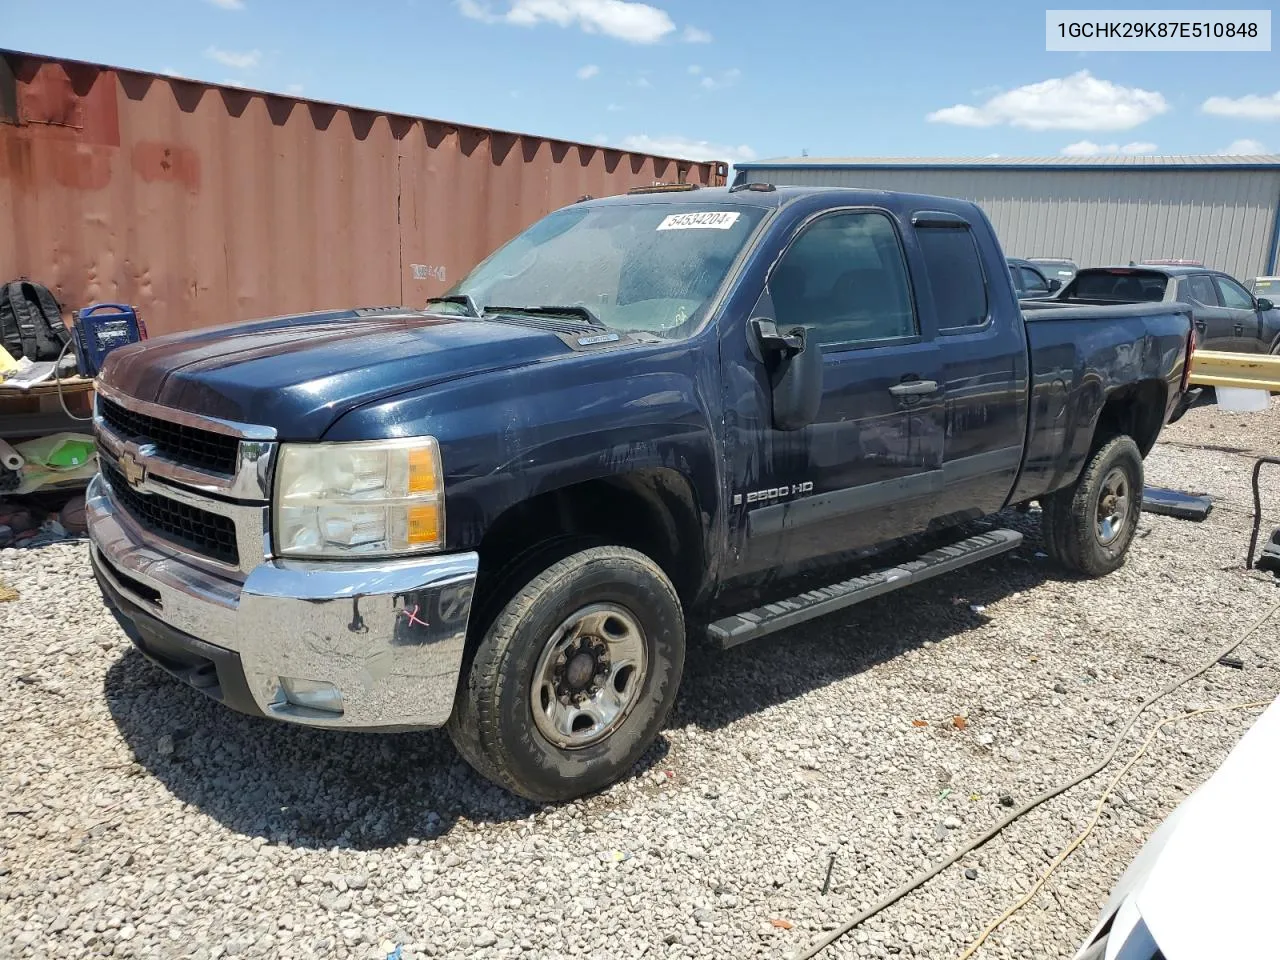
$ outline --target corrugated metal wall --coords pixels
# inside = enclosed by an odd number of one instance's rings
[[[1084,266],[1123,263],[1133,260],[1160,258],[1194,259],[1244,280],[1267,272],[1280,194],[1280,171],[1200,171],[1178,168],[1136,168],[1132,170],[1079,170],[817,169],[800,167],[784,169],[751,169],[750,179],[779,184],[865,187],[970,199],[980,204],[991,219],[1008,255],[1022,257],[1068,257]]]
[[[313,102],[104,67],[0,52],[0,282],[25,274],[47,284],[70,309],[100,300],[137,303],[153,335],[280,313],[356,305],[419,303],[443,291],[493,249],[539,217],[586,194],[604,196],[664,179],[723,184],[725,164],[694,163]]]

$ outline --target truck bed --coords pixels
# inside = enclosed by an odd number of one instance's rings
[[[1160,391],[1165,420],[1179,399],[1178,383],[1183,369],[1191,323],[1190,308],[1183,304],[1120,304],[1100,306],[1025,301],[1020,304],[1026,322],[1031,390],[1025,458],[1010,503],[1021,503],[1069,485],[1077,478],[1087,457],[1098,418],[1109,394],[1119,388]]]

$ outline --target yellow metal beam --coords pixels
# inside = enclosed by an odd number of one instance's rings
[[[1263,389],[1280,392],[1280,355],[1240,354],[1214,351],[1198,350],[1193,357],[1190,381],[1194,385],[1233,387],[1249,389]]]

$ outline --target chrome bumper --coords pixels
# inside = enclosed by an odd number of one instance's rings
[[[184,561],[182,555],[142,536],[112,501],[99,475],[91,481],[86,498],[87,521],[96,568],[114,590],[148,616],[183,634],[237,655],[254,704],[264,716],[313,726],[342,728],[429,727],[444,725],[453,709],[478,563],[476,553],[440,555],[419,559],[353,563],[268,560],[250,570],[242,582],[221,578]],[[297,706],[285,699],[281,678],[331,683],[342,693],[342,713]]]

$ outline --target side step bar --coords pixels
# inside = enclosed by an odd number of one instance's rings
[[[915,560],[807,592],[794,597],[717,620],[708,626],[708,636],[723,648],[728,648],[795,625],[854,605],[877,596],[1015,549],[1023,540],[1022,533],[1010,530],[997,530],[970,537],[957,543],[925,553]]]

